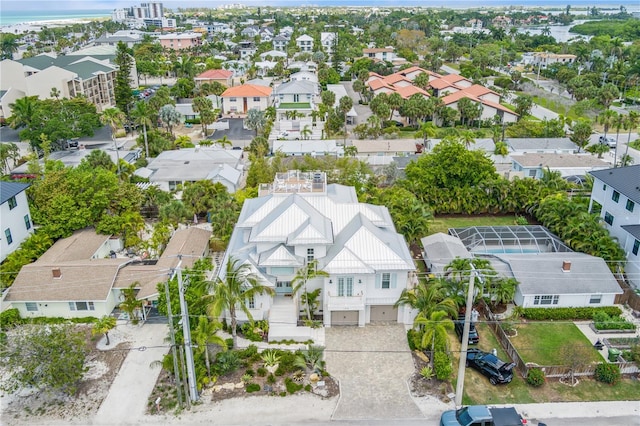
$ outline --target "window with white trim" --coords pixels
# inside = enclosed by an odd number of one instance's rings
[[[248,298],[247,299],[247,305],[249,309],[255,309],[255,298],[256,297],[252,296]]]
[[[7,242],[8,245],[12,244],[13,241],[11,232],[10,228],[8,228],[4,231]]]
[[[559,301],[559,295],[543,295],[541,296],[535,296],[534,299],[534,305],[557,305]]]
[[[307,262],[310,262],[314,260],[315,258],[315,252],[314,248],[307,248]]]
[[[605,212],[604,221],[608,224],[612,226],[614,221],[614,216],[608,212]]]
[[[94,302],[88,301],[90,302],[81,301],[77,302],[69,302],[69,309],[72,311],[95,311]]]
[[[25,224],[27,230],[31,229],[31,225],[32,226],[30,218],[28,214],[24,216],[24,220]]]
[[[637,256],[640,249],[640,240],[635,240],[632,249],[632,253]]]
[[[626,203],[626,210],[630,212],[633,212],[635,204],[632,200],[628,199]]]
[[[338,277],[338,296],[343,297],[348,297],[353,296],[353,277]]]
[[[617,203],[618,202],[620,197],[620,193],[619,192],[614,190],[612,194],[612,200]]]
[[[33,312],[38,311],[38,307],[36,302],[26,302],[25,304],[27,312]]]
[[[8,205],[10,210],[14,209],[17,205],[17,201],[15,197],[15,196],[8,199]]]
[[[384,289],[389,289],[391,285],[391,274],[389,273],[382,273],[381,284],[381,288]]]
[[[602,300],[602,295],[600,294],[595,294],[590,296],[589,304],[600,304]]]

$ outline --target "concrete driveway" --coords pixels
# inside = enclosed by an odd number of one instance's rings
[[[341,396],[331,420],[351,420],[418,419],[424,418],[409,393],[407,380],[414,371],[413,360],[407,344],[405,328],[401,325],[368,325],[364,327],[328,327],[325,332],[325,354],[327,371],[340,381]]]
[[[229,125],[228,129],[224,130],[217,130],[211,135],[208,138],[215,141],[215,140],[222,139],[225,135],[229,139],[234,142],[234,146],[236,141],[249,141],[255,137],[255,132],[251,130],[244,129],[243,124],[243,118],[224,118],[219,121],[227,121]]]

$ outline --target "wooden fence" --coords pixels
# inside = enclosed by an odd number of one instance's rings
[[[632,289],[628,287],[623,287],[623,294],[616,295],[613,303],[622,305],[626,304],[632,309],[636,311],[640,311],[640,296]]]
[[[500,322],[490,310],[486,304],[482,302],[479,305],[480,312],[486,317],[488,326],[493,330],[496,337],[503,349],[509,357],[516,365],[516,370],[520,373],[523,378],[527,377],[529,369],[535,367],[529,367],[521,357],[500,325]],[[569,376],[570,370],[568,366],[534,366],[544,371],[546,377],[552,377],[556,378]],[[589,364],[587,365],[577,366],[573,373],[576,376],[594,376],[597,364]],[[621,374],[634,374],[640,372],[640,368],[633,362],[615,362],[619,366]]]

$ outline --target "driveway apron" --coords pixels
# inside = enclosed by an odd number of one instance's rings
[[[340,381],[341,396],[331,420],[415,419],[424,418],[409,393],[407,382],[414,369],[413,360],[406,341],[406,334],[403,325],[368,325],[364,327],[332,327],[326,329],[326,347],[325,354],[327,371]]]

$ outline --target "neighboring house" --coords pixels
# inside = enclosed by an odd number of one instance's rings
[[[466,259],[471,259],[472,256],[459,238],[440,232],[421,239],[423,250],[423,257],[429,272],[438,275],[442,275],[446,272],[445,267],[457,258]]]
[[[544,153],[529,153],[525,154],[511,154],[512,171],[521,173],[523,177],[529,177],[539,179],[543,176],[543,172],[547,169],[560,172],[562,176],[583,175],[590,171],[609,168],[610,164],[597,158],[590,154],[566,154]]]
[[[623,293],[607,264],[603,259],[582,253],[574,252],[557,237],[540,225],[529,226],[485,226],[449,229],[449,234],[460,239],[463,245],[472,255],[489,261],[499,276],[516,279],[518,284],[513,302],[522,307],[568,307],[609,306],[614,304],[615,295]],[[460,253],[460,248],[447,239],[446,243],[456,257],[467,257]],[[438,262],[439,266],[447,263],[441,254]],[[428,265],[431,260],[425,259]]]
[[[122,30],[116,32],[112,34],[106,33],[102,35],[93,41],[93,44],[97,46],[103,45],[116,46],[121,42],[125,43],[128,48],[132,48],[136,44],[140,43],[143,40],[145,33],[141,31],[135,30]]]
[[[327,185],[325,172],[290,172],[276,174],[273,184],[261,184],[258,198],[246,199],[229,243],[219,278],[224,280],[225,264],[232,258],[250,266],[263,284],[274,289],[275,296],[259,295],[248,302],[254,318],[267,318],[270,323],[269,339],[292,338],[306,340],[313,329],[297,326],[298,315],[305,310],[299,303],[300,294],[292,294],[292,281],[297,271],[312,261],[317,263],[317,269],[326,272],[329,276],[308,280],[307,291],[321,289],[320,308],[325,326],[344,325],[363,325],[377,321],[412,323],[403,306],[396,309],[393,305],[409,282],[414,265],[404,237],[397,233],[387,207],[360,203],[353,188],[335,184]]]
[[[0,212],[2,232],[0,235],[0,262],[4,261],[10,254],[19,248],[20,244],[30,236],[34,231],[27,198],[26,189],[31,185],[23,183],[0,181]]]
[[[576,61],[577,56],[572,54],[560,54],[550,53],[538,52],[533,54],[532,64],[534,67],[538,66],[542,68],[546,68],[551,65],[556,63],[565,64],[570,64]]]
[[[281,84],[275,88],[273,94],[278,115],[278,118],[285,118],[287,111],[296,111],[307,116],[313,111],[316,98],[320,92],[320,88],[318,83],[306,80],[294,80]]]
[[[253,55],[257,52],[257,48],[255,46],[254,42],[250,41],[240,41],[236,47],[237,52],[239,55],[241,60],[250,60]]]
[[[157,184],[159,188],[165,191],[174,191],[181,185],[202,180],[208,180],[222,183],[230,193],[235,192],[239,187],[243,169],[241,150],[228,150],[213,146],[209,147],[185,148],[178,150],[164,151],[155,158],[151,160],[145,168],[139,169],[135,174],[142,174],[148,177],[149,182]]]
[[[116,252],[122,249],[120,240],[97,234],[92,228],[76,231],[72,236],[59,240],[35,262],[24,266],[7,292],[4,302],[19,310],[22,318],[39,317],[53,317],[74,318],[92,316],[97,318],[110,314],[121,301],[121,290],[135,284],[142,307],[157,299],[157,284],[169,278],[169,272],[180,264],[182,268],[191,267],[198,258],[208,255],[211,232],[195,227],[175,231],[162,255],[156,262],[143,262],[141,258],[131,258]]]
[[[259,30],[260,41],[263,42],[269,42],[273,40],[274,34],[273,29],[269,27],[264,27]]]
[[[198,87],[204,83],[208,83],[217,82],[222,84],[227,87],[233,86],[233,77],[234,73],[232,71],[223,69],[212,69],[204,72],[200,74],[194,78],[195,82]]]
[[[171,33],[162,35],[158,37],[158,39],[163,48],[176,51],[196,47],[202,46],[202,34],[193,32],[188,32],[186,33]]]
[[[406,156],[413,155],[416,151],[416,140],[414,139],[364,140],[355,139],[351,142],[357,150],[357,158],[370,164],[373,165],[388,164],[393,161],[393,157]]]
[[[311,71],[300,71],[290,75],[290,77],[289,77],[291,81],[309,81],[318,84],[318,78],[316,73]]]
[[[129,258],[111,258],[111,253],[121,249],[120,240],[113,240],[107,235],[98,235],[92,227],[74,232],[72,236],[58,240],[37,261],[23,266],[7,293],[5,301],[18,309],[22,318],[39,317],[56,317],[71,318],[91,316],[99,318],[110,314],[118,303],[119,293],[111,291],[119,269],[133,261]]]
[[[249,38],[253,38],[258,35],[260,31],[258,27],[256,26],[250,26],[243,29],[240,34],[244,37]]]
[[[276,35],[272,40],[273,50],[279,51],[281,52],[285,52],[287,48],[289,42],[289,38],[282,35]]]
[[[320,37],[320,39],[321,45],[324,51],[328,54],[332,54],[334,45],[336,42],[337,37],[336,33],[332,32],[321,32]]]
[[[373,59],[379,61],[384,61],[393,62],[397,58],[393,47],[386,47],[384,48],[371,48],[363,49],[363,56],[367,58]]]
[[[339,107],[340,99],[344,97],[349,97],[349,96],[345,88],[342,84],[326,84],[326,90],[333,92],[335,96],[334,107]],[[358,115],[354,106],[347,112],[346,116],[347,124],[355,124]]]
[[[222,109],[224,113],[229,114],[235,113],[244,114],[249,110],[254,108],[263,111],[271,104],[270,100],[272,88],[259,85],[244,84],[242,85],[229,88],[223,92],[221,96],[222,102]]]
[[[276,50],[270,50],[259,55],[261,60],[263,61],[268,60],[278,60],[278,58],[286,59],[287,58],[287,54],[282,51]]]
[[[309,155],[312,157],[323,156],[340,157],[344,157],[344,147],[337,144],[336,140],[331,140],[314,138],[307,140],[302,139],[294,140],[273,140],[273,153],[280,152],[288,156],[300,156]]]
[[[625,272],[629,281],[633,284],[636,289],[640,289],[640,165],[634,165],[590,172],[594,179],[591,195],[590,211],[599,214],[612,237],[616,238],[618,242],[625,252],[627,257],[627,263],[625,267]]]
[[[476,90],[472,87],[448,95],[441,98],[444,105],[457,110],[458,108],[458,101],[463,98],[468,98],[474,103],[478,104],[483,108],[479,120],[490,120],[497,116],[499,117],[502,123],[513,123],[517,121],[518,115],[506,107],[495,101],[495,92],[488,93],[479,96],[475,93],[482,93],[482,90]],[[436,113],[434,121],[441,123],[441,120]]]
[[[540,153],[571,154],[577,152],[578,148],[569,138],[506,138],[505,141],[511,153],[516,154]]]
[[[313,38],[305,34],[296,38],[296,44],[300,52],[312,52],[313,50],[313,45],[314,41]]]

